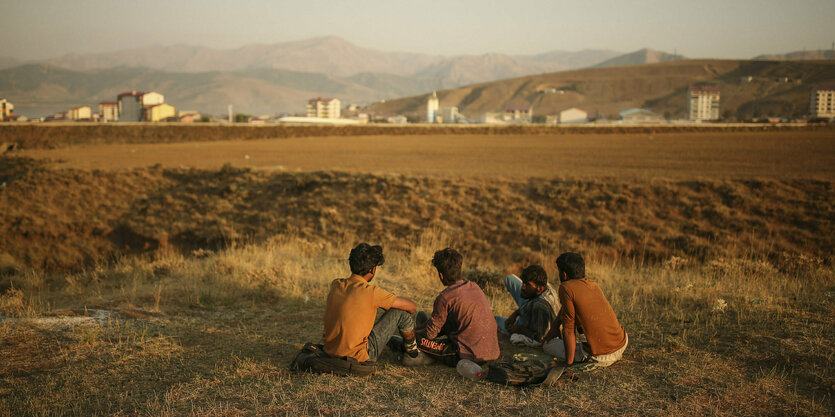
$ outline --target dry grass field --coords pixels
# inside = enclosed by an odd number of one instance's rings
[[[56,150],[30,148],[0,156],[0,409],[0,415],[584,415],[832,415],[835,386],[835,272],[833,268],[835,135],[831,131],[641,133],[597,135],[449,135],[332,137],[158,144],[79,144]],[[581,374],[579,380],[549,388],[519,389],[465,380],[446,367],[405,368],[389,352],[380,359],[385,372],[370,378],[291,374],[286,365],[305,341],[319,341],[328,282],[347,273],[346,254],[358,240],[383,244],[388,260],[377,279],[379,285],[414,300],[427,311],[442,288],[429,262],[434,251],[449,245],[464,252],[466,275],[483,287],[496,314],[509,314],[512,302],[496,284],[504,274],[538,261],[555,277],[554,259],[563,250],[581,251],[589,261],[589,276],[601,285],[631,339],[624,360],[610,368]],[[530,351],[502,340],[502,358]]]

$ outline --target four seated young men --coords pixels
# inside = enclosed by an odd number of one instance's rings
[[[568,363],[588,361],[607,366],[620,359],[628,343],[626,332],[620,326],[610,305],[597,284],[586,279],[584,262],[580,254],[564,253],[556,259],[561,283],[557,297],[550,285],[545,270],[536,264],[524,269],[520,277],[508,274],[504,284],[519,308],[507,318],[493,316],[486,296],[478,285],[462,278],[463,255],[448,247],[435,253],[432,262],[445,289],[436,297],[431,316],[421,311],[415,315],[416,305],[411,300],[393,295],[371,283],[379,266],[384,263],[383,248],[362,243],[351,251],[349,259],[351,276],[332,281],[326,303],[323,340],[325,354],[338,358],[353,358],[359,362],[376,361],[383,349],[392,342],[405,352],[403,363],[412,365],[432,363],[430,357],[453,367],[460,358],[482,363],[499,358],[498,330],[510,334],[512,342],[529,346],[542,346],[545,352]],[[578,342],[575,333],[579,325],[584,331],[587,343]],[[452,347],[442,354],[432,350],[437,346]]]

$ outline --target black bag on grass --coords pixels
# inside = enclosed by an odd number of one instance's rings
[[[487,380],[497,383],[514,386],[535,386],[546,382],[546,379],[551,379],[552,384],[561,376],[565,368],[563,367],[555,367],[542,361],[534,360],[524,360],[526,361],[503,362],[490,363],[487,375]],[[553,370],[557,371],[549,377],[549,373]]]
[[[322,345],[309,342],[303,346],[290,365],[290,369],[298,372],[331,373],[335,375],[344,376],[354,375],[361,376],[369,376],[373,374],[378,370],[375,362],[366,362],[360,363],[356,359],[347,357],[343,358],[335,358],[331,357],[324,352]]]
[[[458,354],[458,350],[456,344],[451,341],[448,336],[441,336],[434,339],[430,339],[423,337],[420,333],[417,336],[417,346],[419,350],[429,355],[438,361],[448,366],[456,366],[459,359]]]

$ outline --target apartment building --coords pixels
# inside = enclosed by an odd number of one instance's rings
[[[10,102],[4,98],[0,100],[0,122],[14,117],[14,105]]]
[[[99,120],[103,122],[115,122],[119,120],[119,107],[118,102],[100,102],[98,105],[98,113],[100,118]]]
[[[177,114],[176,109],[172,106],[165,103],[158,104],[144,107],[144,121],[153,122],[157,122],[164,121],[175,118]]]
[[[820,86],[812,89],[810,96],[810,115],[814,118],[831,118],[835,117],[835,86]]]
[[[515,123],[530,123],[533,115],[531,106],[513,106],[505,108],[503,114],[503,118],[506,122]]]
[[[719,120],[720,93],[718,87],[711,85],[693,85],[688,89],[687,110],[688,120],[695,121]]]
[[[72,120],[78,121],[81,120],[92,120],[92,109],[88,106],[79,106],[70,109],[67,113],[67,117]]]
[[[340,118],[341,104],[339,100],[335,98],[323,98],[319,97],[319,98],[310,99],[307,104],[307,117],[324,118],[331,118],[335,119]]]
[[[164,103],[164,96],[156,92],[143,92],[132,91],[121,93],[117,97],[119,116],[119,121],[128,122],[139,122],[145,120],[146,108],[158,105]]]

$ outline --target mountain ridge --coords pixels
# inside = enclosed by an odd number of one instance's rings
[[[316,72],[338,77],[347,77],[363,73],[381,73],[413,77],[419,79],[431,78],[437,81],[436,88],[458,86],[468,83],[583,67],[617,56],[619,52],[605,50],[551,51],[535,55],[513,55],[494,53],[478,55],[462,55],[448,56],[401,52],[391,52],[362,47],[335,36],[327,36],[296,41],[266,44],[249,44],[236,48],[222,49],[184,44],[157,45],[93,54],[72,53],[53,58],[25,63],[42,63],[77,71],[97,70],[121,66],[142,67],[174,72],[238,71],[259,68],[285,69],[295,71]],[[7,68],[24,62],[10,60]],[[445,68],[451,73],[443,73]]]
[[[765,54],[754,57],[753,59],[762,60],[805,60],[828,59],[835,59],[835,50],[817,50],[815,51],[796,51],[783,54]]]
[[[664,62],[668,62],[685,59],[682,55],[672,54],[646,48],[642,49],[615,57],[596,64],[591,67],[597,68],[618,66],[637,65],[648,64]]]

